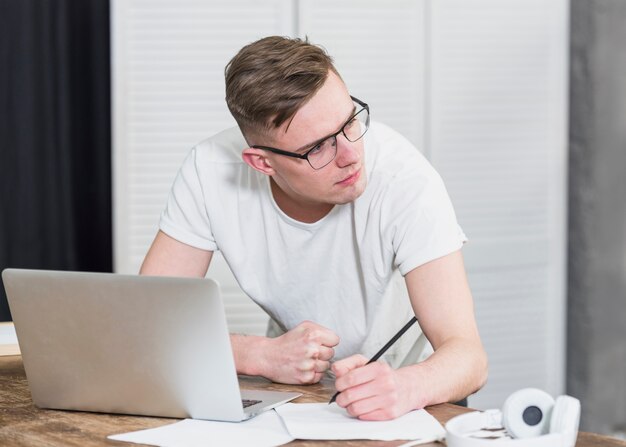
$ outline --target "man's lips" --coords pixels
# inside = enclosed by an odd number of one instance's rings
[[[361,173],[361,169],[360,169],[355,172],[337,183],[339,185],[344,186],[348,186],[354,184],[360,177]]]

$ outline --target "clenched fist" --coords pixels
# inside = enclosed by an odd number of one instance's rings
[[[319,382],[330,365],[329,361],[334,355],[334,348],[339,342],[339,337],[329,329],[310,321],[305,321],[277,338],[268,339],[263,356],[264,370],[264,376],[275,382],[291,384],[310,384]]]

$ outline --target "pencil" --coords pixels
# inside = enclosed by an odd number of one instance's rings
[[[398,340],[418,319],[414,316],[400,329],[400,331],[393,336],[369,361],[365,364],[369,364],[377,360]],[[329,402],[329,404],[333,403],[341,392],[337,391],[332,397]]]

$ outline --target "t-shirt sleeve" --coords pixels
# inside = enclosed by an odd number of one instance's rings
[[[451,201],[444,184],[438,173],[424,160],[422,164],[423,172],[419,175],[404,175],[394,181],[387,198],[390,214],[389,230],[395,257],[395,263],[403,276],[415,268],[428,262],[451,253],[460,249],[467,239],[457,220]]]
[[[204,193],[198,168],[197,149],[193,148],[186,158],[176,177],[170,192],[165,209],[161,215],[159,226],[160,230],[176,240],[197,248],[213,251],[218,249],[212,232],[209,218],[206,207]]]

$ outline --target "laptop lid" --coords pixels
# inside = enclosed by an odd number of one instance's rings
[[[210,279],[136,276],[118,274],[6,269],[2,275],[34,403],[39,407],[169,417],[238,421],[250,417],[244,411],[222,301],[217,283]],[[261,399],[246,395],[247,399],[264,400],[249,408],[254,415],[273,404],[269,395]],[[299,393],[279,393],[274,402],[281,403],[297,397]]]

